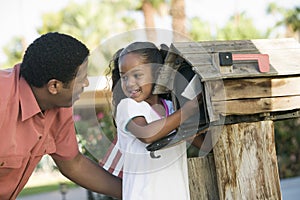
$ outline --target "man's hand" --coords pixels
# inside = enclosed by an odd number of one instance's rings
[[[74,182],[83,187],[95,192],[122,199],[122,183],[121,179],[112,175],[101,167],[80,153],[76,157],[70,160],[64,160],[56,158],[53,158],[61,173]]]

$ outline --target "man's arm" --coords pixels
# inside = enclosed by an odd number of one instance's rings
[[[122,183],[121,179],[112,175],[95,163],[80,153],[76,157],[70,160],[62,160],[55,158],[53,158],[55,162],[62,174],[74,182],[83,187],[95,192],[122,199]]]

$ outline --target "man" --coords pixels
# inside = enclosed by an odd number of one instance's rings
[[[72,105],[78,99],[84,88],[88,86],[87,71],[89,51],[86,46],[76,39],[70,36],[56,32],[54,33],[48,33],[35,40],[26,51],[21,64],[14,65],[14,68],[0,71],[0,164],[0,200],[15,199],[26,183],[43,155],[48,154],[52,157],[62,174],[74,182],[90,190],[101,193],[121,199],[121,179],[113,176],[98,165],[87,158],[79,152],[72,115]]]

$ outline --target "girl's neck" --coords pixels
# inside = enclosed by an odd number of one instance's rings
[[[163,98],[162,100],[158,95],[154,95],[156,96],[154,99],[152,98],[151,104],[148,100],[147,103],[149,103],[153,110],[162,118],[167,116],[168,114],[168,112],[165,102],[163,102]]]
[[[161,98],[157,95],[152,95],[146,99],[144,100],[151,106],[153,106],[159,104],[163,104],[161,102]]]

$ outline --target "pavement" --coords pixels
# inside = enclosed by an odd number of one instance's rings
[[[281,189],[283,200],[299,200],[300,196],[300,192],[299,187],[300,189],[300,177],[297,177],[293,178],[285,179],[281,180]]]
[[[46,193],[35,195],[17,198],[17,200],[57,200],[61,199],[66,200],[86,200],[87,198],[87,191],[83,188],[79,187],[77,188],[73,188],[68,191],[65,196],[65,198],[61,195],[59,191],[57,191]],[[281,180],[281,189],[283,200],[299,200],[300,194],[300,189],[299,191],[300,185],[300,177],[297,177],[293,178],[285,179]]]

